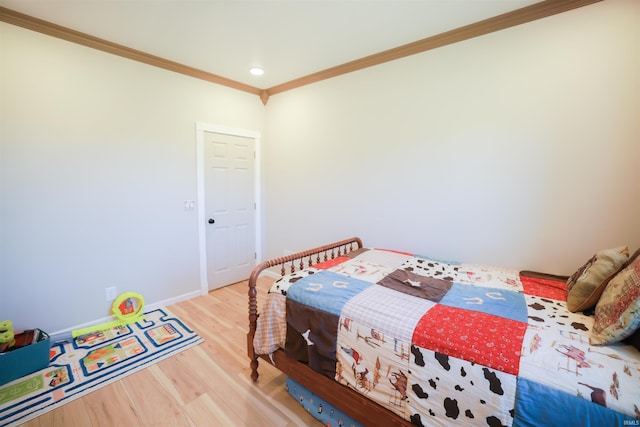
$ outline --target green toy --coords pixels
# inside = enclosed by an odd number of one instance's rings
[[[144,319],[143,311],[144,305],[144,299],[140,294],[132,292],[127,292],[122,294],[115,299],[112,305],[112,311],[116,320],[72,331],[72,337],[74,338],[94,332],[108,329],[119,326],[126,325],[137,322]]]

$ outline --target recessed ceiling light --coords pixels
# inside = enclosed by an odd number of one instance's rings
[[[264,74],[264,70],[260,67],[251,67],[249,70],[251,74],[256,76],[260,76]]]

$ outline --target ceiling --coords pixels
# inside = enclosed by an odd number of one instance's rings
[[[0,6],[103,39],[258,88],[268,88],[336,66],[537,3],[540,0],[0,0]],[[248,73],[251,66],[262,66],[266,72],[258,78]]]

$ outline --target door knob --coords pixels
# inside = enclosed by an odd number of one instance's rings
[[[209,224],[211,224],[215,223],[215,220],[212,218],[211,217],[208,221]]]

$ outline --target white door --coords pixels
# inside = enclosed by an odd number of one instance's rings
[[[204,132],[204,173],[206,246],[207,278],[209,290],[247,279],[255,263],[255,212],[254,187],[255,139],[247,137],[213,132]]]

